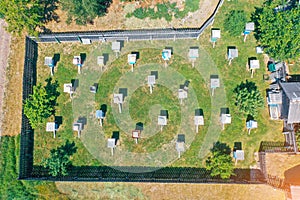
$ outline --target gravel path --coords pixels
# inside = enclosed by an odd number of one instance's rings
[[[0,138],[2,134],[2,130],[3,112],[3,102],[5,89],[6,83],[6,69],[8,65],[8,58],[10,50],[10,45],[11,35],[6,32],[4,27],[7,25],[3,19],[0,19]]]

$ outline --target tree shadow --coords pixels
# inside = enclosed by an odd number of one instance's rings
[[[215,153],[219,152],[224,154],[228,154],[228,156],[231,152],[231,149],[230,148],[226,143],[222,143],[218,141],[215,143],[214,143],[213,147],[210,151],[213,153]]]
[[[43,12],[43,16],[44,16],[42,20],[43,23],[46,23],[50,21],[60,22],[59,17],[55,11],[56,9],[57,11],[59,0],[46,0],[44,5],[44,9],[40,11]]]
[[[53,149],[54,150],[50,150],[52,151],[50,152],[57,151],[62,154],[64,154],[70,156],[77,152],[77,148],[74,141],[72,142],[71,143],[68,139],[65,144],[57,148],[57,150]]]

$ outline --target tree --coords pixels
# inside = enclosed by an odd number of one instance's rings
[[[232,36],[240,36],[243,31],[245,27],[245,25],[247,21],[245,12],[242,10],[233,10],[229,13],[228,13],[224,22],[224,29],[229,32]]]
[[[58,18],[54,12],[57,8],[56,4],[58,0],[0,0],[0,17],[3,17],[8,24],[7,30],[14,34],[21,34],[22,31],[26,31],[29,35],[38,35],[37,27],[42,28],[44,23],[48,21],[54,20]]]
[[[257,8],[252,17],[257,25],[256,36],[261,45],[265,47],[265,51],[272,57],[276,59],[283,60],[293,60],[299,58],[300,52],[300,34],[299,36],[300,28],[300,9],[298,5],[296,5],[295,1],[288,1],[284,4],[282,4],[286,1],[278,0],[271,1],[267,0],[264,4],[262,8]]]
[[[211,150],[212,155],[206,160],[206,167],[211,173],[211,177],[220,176],[222,180],[223,179],[227,179],[231,177],[231,175],[234,175],[233,170],[234,172],[234,167],[231,156],[230,155],[231,151],[229,147],[229,146],[224,143],[216,142]]]
[[[53,176],[58,176],[62,175],[64,176],[68,174],[67,170],[72,164],[71,159],[70,161],[70,156],[77,152],[77,148],[74,142],[71,143],[67,140],[65,145],[61,146],[56,149],[52,149],[50,152],[50,157],[42,161],[44,167],[48,169],[49,169],[49,174]]]
[[[253,117],[257,116],[258,108],[262,108],[264,105],[264,101],[257,87],[254,82],[249,82],[247,79],[246,82],[241,82],[234,90],[236,102],[236,104],[239,108],[239,110],[246,114],[251,116]]]
[[[55,105],[56,104],[56,100],[59,95],[59,93],[57,90],[58,86],[57,82],[52,83],[51,80],[53,79],[47,79],[47,85],[43,87],[40,83],[39,85],[33,87],[33,94],[29,96],[29,98],[25,100],[24,109],[24,113],[27,117],[32,127],[32,128],[36,128],[39,124],[43,123],[49,117],[53,114]]]
[[[93,23],[93,20],[98,16],[102,16],[107,12],[107,8],[111,5],[111,0],[61,0],[62,9],[68,12],[68,17],[67,22],[71,22],[73,19],[77,24],[81,25],[84,25],[88,23]]]

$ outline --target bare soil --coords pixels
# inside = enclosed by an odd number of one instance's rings
[[[66,24],[67,14],[59,8],[56,12],[59,17],[59,22],[50,22],[45,26],[53,32],[77,31],[100,30],[128,29],[153,28],[169,28],[173,27],[177,28],[196,27],[200,27],[208,18],[212,14],[218,3],[218,0],[200,0],[199,4],[199,8],[196,12],[190,13],[183,19],[173,19],[170,23],[163,19],[152,20],[148,18],[144,19],[138,19],[134,17],[126,18],[126,14],[131,12],[135,9],[139,7],[146,7],[155,5],[159,3],[165,2],[167,0],[160,0],[150,1],[150,0],[138,2],[122,2],[119,0],[113,0],[113,2],[108,9],[108,12],[105,16],[94,19],[94,24],[89,24],[85,26],[76,25],[73,21],[70,25]],[[170,2],[177,2],[178,7],[184,7],[184,1],[180,0],[173,0]]]

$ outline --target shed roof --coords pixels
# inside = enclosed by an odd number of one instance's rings
[[[199,49],[197,48],[190,48],[189,51],[189,58],[198,58],[199,56]]]
[[[216,88],[220,87],[220,81],[218,75],[211,75],[210,78],[211,88]]]
[[[250,31],[254,31],[255,30],[255,26],[254,22],[248,22],[247,24],[246,22],[245,29],[245,30]]]
[[[300,123],[300,82],[287,82],[283,83],[280,83],[280,85],[283,91],[283,95],[282,112],[281,111],[282,115],[283,118],[287,118],[287,122],[288,124],[293,123]]]
[[[56,130],[56,126],[55,122],[47,122],[46,126],[46,130],[47,132],[51,132]]]
[[[100,65],[104,65],[104,56],[98,56],[97,59],[97,64]]]
[[[119,52],[121,48],[121,43],[117,41],[113,42],[112,43],[112,50],[115,51]]]
[[[238,57],[238,49],[234,48],[229,48],[228,51],[228,59],[230,59]]]
[[[115,148],[116,146],[116,139],[114,138],[109,138],[107,141],[107,147],[110,148]]]
[[[53,67],[54,66],[54,62],[52,57],[45,57],[45,60],[44,65],[46,65],[50,67]]]
[[[211,33],[212,32],[211,34],[213,35],[210,37],[215,38],[221,38],[221,30],[219,29],[212,29]]]
[[[260,67],[259,60],[250,60],[250,69],[258,69]]]
[[[148,76],[148,84],[151,85],[155,84],[155,81],[156,79],[155,75],[152,75]]]

